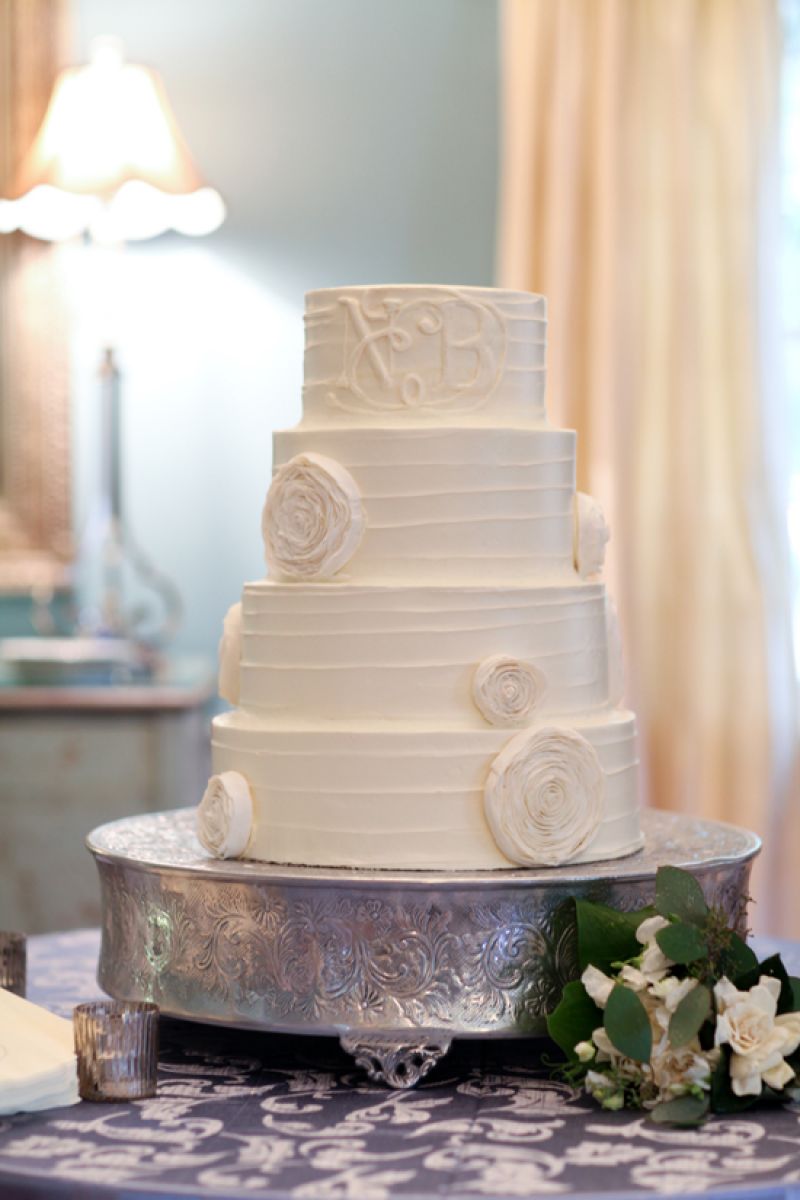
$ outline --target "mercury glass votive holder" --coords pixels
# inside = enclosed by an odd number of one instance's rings
[[[21,997],[25,997],[26,993],[27,959],[27,940],[25,934],[9,931],[0,931],[0,986]]]
[[[152,1003],[106,1000],[78,1005],[74,1010],[73,1019],[76,1052],[78,1063],[79,1091],[82,1099],[101,1102],[130,1101],[154,1096],[156,1092],[158,1047],[158,1007]]]

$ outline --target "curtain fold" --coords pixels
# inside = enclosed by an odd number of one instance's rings
[[[578,486],[601,499],[613,531],[607,583],[618,599],[626,646],[628,699],[639,715],[645,791],[652,804],[747,825],[768,838],[757,878],[757,927],[800,935],[800,888],[792,864],[800,855],[800,825],[796,813],[797,711],[791,635],[783,460],[779,452],[783,407],[774,364],[778,315],[775,247],[780,63],[780,17],[775,0],[503,0],[503,147],[497,282],[546,294],[550,303],[549,408],[552,421],[579,430]]]

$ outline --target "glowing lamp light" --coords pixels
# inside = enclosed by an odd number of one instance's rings
[[[129,241],[154,237],[170,229],[197,237],[213,232],[225,218],[225,205],[217,191],[204,185],[179,130],[158,74],[148,68],[124,62],[119,42],[106,38],[95,41],[89,65],[65,70],[57,78],[43,123],[15,178],[9,199],[0,200],[0,233],[20,230],[38,239],[60,241],[87,231],[98,241]]]
[[[168,230],[198,237],[212,232],[225,220],[225,206],[219,194],[203,182],[182,137],[158,75],[150,69],[124,62],[119,41],[107,38],[95,41],[89,65],[65,70],[57,77],[44,120],[16,175],[7,198],[0,200],[0,234],[19,230],[39,240],[62,241],[87,231],[94,242],[105,243],[107,253],[95,256],[105,267],[102,289],[104,324],[120,290],[115,270],[124,242],[152,238]],[[182,605],[176,587],[151,565],[130,534],[123,516],[120,467],[121,376],[107,330],[99,374],[101,447],[100,485],[82,538],[79,558],[99,568],[100,582],[88,590],[75,633],[90,636],[124,638],[152,665],[152,653],[167,642],[179,624]],[[153,598],[159,599],[163,615],[159,622],[151,619]]]

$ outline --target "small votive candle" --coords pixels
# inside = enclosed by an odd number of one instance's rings
[[[0,931],[0,986],[21,997],[25,997],[26,993],[27,958],[27,941],[25,935],[18,932]]]
[[[158,1006],[145,1002],[107,1000],[78,1005],[74,1010],[73,1019],[76,1052],[78,1063],[79,1091],[82,1099],[103,1102],[136,1100],[154,1096],[156,1092],[158,1045]]]

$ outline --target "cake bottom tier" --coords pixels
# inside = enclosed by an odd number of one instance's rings
[[[244,712],[235,710],[213,719],[212,746],[214,772],[237,771],[248,779],[253,800],[253,829],[243,858],[294,865],[412,870],[459,870],[506,869],[514,866],[496,844],[484,812],[484,788],[494,760],[516,731],[507,729],[441,730],[395,726],[282,728]],[[623,857],[641,848],[637,779],[636,728],[633,713],[616,710],[601,716],[563,723],[563,728],[576,731],[594,747],[604,778],[603,814],[591,842],[569,861],[580,863]]]

